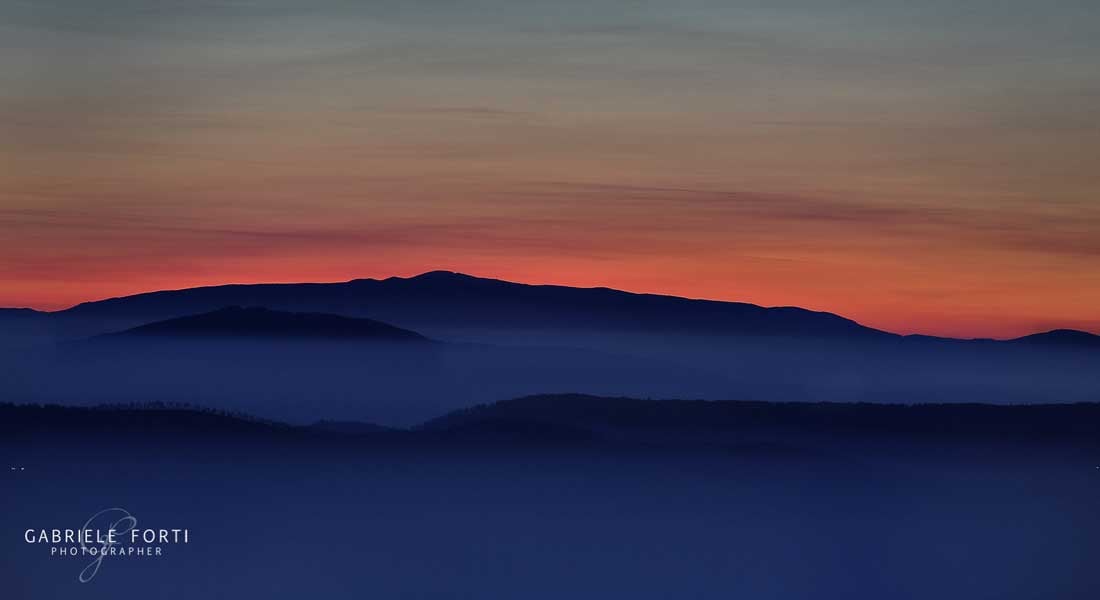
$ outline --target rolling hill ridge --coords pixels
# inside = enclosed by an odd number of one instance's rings
[[[366,340],[428,342],[427,338],[415,332],[370,319],[346,317],[320,313],[296,313],[272,310],[266,308],[233,306],[201,314],[175,318],[143,325],[120,332],[97,336],[98,339],[118,340],[137,337],[146,338],[168,337],[181,338],[208,337],[250,338],[280,338],[342,340]]]

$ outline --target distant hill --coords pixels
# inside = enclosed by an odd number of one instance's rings
[[[52,324],[51,314],[27,308],[0,308],[0,349],[12,344],[18,345],[30,342],[33,343],[51,340]]]
[[[379,319],[413,329],[456,328],[674,332],[688,333],[863,338],[893,338],[893,334],[875,330],[834,314],[791,307],[768,308],[745,303],[698,300],[651,294],[638,294],[603,288],[579,288],[549,285],[527,285],[436,270],[411,278],[366,279],[335,283],[231,285],[156,292],[87,303],[54,314],[61,317],[132,321],[138,323],[216,310],[225,306],[262,306],[273,310],[312,312]]]
[[[417,342],[428,342],[427,338],[415,332],[370,319],[315,313],[293,313],[256,307],[246,308],[234,306],[205,313],[150,323],[121,332],[97,336],[97,339],[155,338],[160,337],[183,338],[209,337],[228,338],[278,338],[344,340],[363,340]]]
[[[1034,334],[1011,340],[1015,343],[1039,346],[1087,348],[1095,348],[1100,349],[1100,336],[1081,331],[1066,329],[1057,329],[1047,332]]]
[[[50,314],[27,308],[0,308],[0,319],[5,318],[17,318],[22,319],[40,317]]]

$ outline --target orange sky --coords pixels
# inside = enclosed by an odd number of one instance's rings
[[[1064,326],[1100,332],[1100,94],[1097,20],[1082,19],[1071,0],[1057,0],[1037,21],[1027,3],[1008,2],[995,12],[958,10],[954,2],[854,9],[793,0],[788,8],[725,7],[698,0],[626,10],[619,0],[540,6],[484,0],[485,13],[431,9],[288,3],[278,10],[243,4],[227,11],[181,3],[163,15],[106,0],[95,19],[73,1],[43,12],[26,3],[0,9],[0,70],[6,78],[0,89],[0,305],[55,309],[92,299],[158,289],[233,282],[346,280],[447,269],[526,282],[586,285],[829,310],[890,331],[1004,337]]]

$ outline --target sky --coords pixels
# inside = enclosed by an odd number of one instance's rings
[[[1093,0],[928,0],[923,2],[831,0],[561,0],[550,2],[506,0],[0,0],[0,305],[56,310],[82,301],[153,290],[225,283],[349,280],[445,269],[524,282],[592,286],[828,310],[895,332],[1004,338],[1062,326],[1100,332],[1100,8]]]

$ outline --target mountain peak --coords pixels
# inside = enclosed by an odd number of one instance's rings
[[[455,271],[441,270],[428,271],[405,279],[412,281],[462,281],[481,280],[481,278]]]

